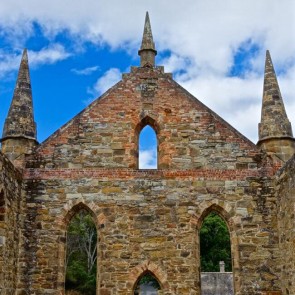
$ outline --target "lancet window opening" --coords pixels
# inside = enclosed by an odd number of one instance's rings
[[[201,290],[205,292],[205,288],[211,287],[206,285],[208,284],[203,285],[202,277],[206,278],[205,281],[208,281],[208,277],[215,276],[214,273],[223,273],[224,276],[228,276],[226,288],[229,288],[230,292],[234,292],[234,279],[232,257],[232,245],[230,230],[226,221],[218,210],[213,210],[210,207],[204,214],[203,218],[201,218],[201,225],[199,229],[199,243],[200,247],[199,252],[200,256],[200,268]],[[219,280],[220,278],[216,277],[215,279]]]
[[[146,271],[140,276],[135,285],[133,294],[136,295],[159,295],[161,290],[161,288],[160,284],[158,280],[150,271]]]
[[[158,132],[159,128],[155,121],[149,117],[145,117],[137,127],[137,135],[138,147],[137,145],[138,151],[138,161],[137,165],[138,169],[158,169]]]
[[[83,294],[96,294],[97,286],[97,228],[92,215],[87,208],[77,206],[79,207],[72,210],[70,219],[67,228],[67,236],[65,264],[65,291],[77,290]]]

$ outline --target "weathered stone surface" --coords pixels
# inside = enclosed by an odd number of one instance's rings
[[[263,96],[261,119],[261,123],[259,123],[259,140],[258,145],[263,149],[268,152],[268,154],[277,156],[281,160],[285,162],[291,158],[295,150],[295,142],[293,136],[291,124],[287,116],[284,105],[279,86],[273,65],[269,51],[266,52],[265,70]]]
[[[25,154],[30,153],[32,149],[36,144],[36,126],[34,119],[32,95],[27,50],[25,49],[22,57],[15,89],[9,112],[4,124],[3,133],[1,140],[2,144],[2,151],[11,161],[15,161],[15,166],[22,166]]]
[[[288,137],[293,138],[291,123],[289,121],[285,109],[280,90],[275,72],[269,51],[267,51],[266,54],[264,83],[262,111],[261,122],[259,126],[259,139],[261,140],[272,137]]]
[[[277,179],[276,193],[279,203],[278,211],[279,229],[279,237],[280,251],[281,249],[280,264],[281,278],[282,294],[295,294],[295,224],[295,157],[294,155],[287,163],[283,169],[281,169]]]
[[[124,74],[121,81],[22,159],[20,171],[0,152],[0,282],[1,294],[64,294],[66,233],[70,219],[81,209],[89,210],[98,230],[97,295],[131,295],[138,280],[144,273],[150,272],[159,280],[164,295],[201,295],[201,282],[199,248],[199,232],[203,219],[212,211],[217,212],[227,222],[231,239],[234,290],[236,295],[294,294],[294,248],[294,159],[282,168],[285,159],[269,156],[181,87],[160,67],[146,65],[142,67],[133,67],[130,73]],[[140,131],[149,124],[155,130],[158,141],[158,170],[138,170],[138,139]],[[26,142],[18,141],[11,142],[2,148],[2,152],[10,156],[6,148],[18,149],[17,145],[29,147]],[[289,146],[282,142],[282,150]],[[281,168],[276,180],[276,172]]]
[[[25,208],[24,207],[22,191],[22,175],[0,151],[0,168],[1,166],[0,175],[0,294],[14,294],[17,288],[18,272],[19,257],[21,250],[22,239],[20,229],[23,228],[23,222],[22,213]],[[8,290],[10,290],[14,293],[9,293]]]
[[[206,273],[201,273],[201,277],[202,295],[232,295],[234,294],[233,281],[233,274],[231,273],[227,273],[210,272]]]

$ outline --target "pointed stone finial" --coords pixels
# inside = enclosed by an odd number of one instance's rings
[[[23,137],[32,139],[36,139],[36,125],[34,121],[33,112],[32,94],[28,62],[27,50],[25,49],[23,53],[21,61],[16,85],[11,105],[10,106],[9,112],[4,125],[2,141],[8,137]]]
[[[265,70],[264,80],[263,97],[261,117],[261,122],[259,126],[259,140],[261,140],[272,137],[279,137],[286,136],[293,137],[292,131],[291,124],[288,119],[285,109],[279,86],[269,51],[267,49],[266,53]]]
[[[155,66],[155,56],[157,55],[157,51],[155,49],[155,45],[153,39],[150,21],[148,12],[146,12],[145,22],[144,27],[142,42],[141,47],[137,54],[139,54],[141,59],[140,62],[140,66],[142,67],[147,66],[151,66],[151,67]]]
[[[273,65],[269,51],[266,51],[265,72],[264,79],[263,96],[261,116],[261,123],[259,123],[259,138],[258,145],[271,154],[275,154],[284,161],[288,160],[293,155],[295,147],[291,124],[287,116],[284,105],[279,86]]]
[[[1,142],[2,144],[2,152],[7,155],[10,160],[20,159],[25,154],[29,152],[33,146],[37,145],[36,136],[36,125],[34,121],[33,107],[31,85],[28,62],[27,50],[25,49],[23,53],[19,69],[18,76],[14,92],[13,97],[7,117],[5,121]]]

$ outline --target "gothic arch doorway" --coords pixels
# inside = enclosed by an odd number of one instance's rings
[[[68,221],[66,235],[65,270],[65,294],[73,294],[70,292],[80,292],[76,294],[96,295],[97,291],[97,227],[94,221],[93,213],[86,205],[80,205],[73,208],[70,213]]]
[[[130,291],[129,295],[162,295],[169,291],[169,284],[167,280],[166,274],[161,267],[153,262],[147,260],[133,268],[129,276],[129,280],[127,285]],[[140,290],[141,285],[146,283],[152,285],[153,289],[149,290],[145,289],[151,286],[143,286],[142,290]],[[147,290],[154,293],[139,293],[142,292],[146,292]]]
[[[135,295],[159,295],[161,291],[161,287],[159,282],[156,278],[151,272],[147,271],[140,276],[134,288],[134,292],[132,293]]]
[[[236,235],[234,223],[231,215],[224,209],[216,204],[214,204],[204,210],[199,219],[198,224],[199,265],[200,272],[201,294],[210,294],[210,290],[214,289],[219,295],[220,291],[218,288],[222,287],[222,294],[223,290],[227,294],[235,294],[239,289],[239,280],[234,279],[239,277],[238,250],[238,240]],[[220,283],[225,281],[227,282],[226,286]]]

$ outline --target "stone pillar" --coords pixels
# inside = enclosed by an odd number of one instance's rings
[[[220,261],[219,264],[221,274],[222,273],[226,272],[225,271],[225,265],[224,261]]]

